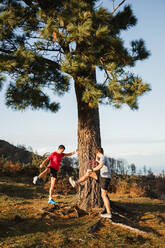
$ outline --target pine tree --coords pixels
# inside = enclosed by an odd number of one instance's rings
[[[0,87],[2,87],[5,81],[5,75],[10,76],[10,82],[6,91],[6,104],[14,109],[23,110],[29,107],[33,109],[43,109],[55,112],[59,110],[60,104],[50,97],[51,90],[54,95],[63,95],[69,90],[71,82],[71,77],[74,81],[74,87],[77,100],[78,116],[78,138],[79,160],[80,176],[84,174],[86,170],[85,165],[86,161],[94,158],[95,148],[101,145],[99,111],[99,104],[108,104],[117,108],[126,103],[131,109],[138,109],[138,98],[150,89],[148,84],[143,82],[141,78],[128,71],[130,67],[135,67],[136,61],[146,59],[149,54],[142,39],[132,41],[130,48],[126,48],[120,34],[123,30],[127,30],[136,25],[137,20],[132,11],[131,7],[127,5],[119,12],[119,8],[125,1],[123,1],[111,12],[101,6],[97,5],[97,0],[35,0],[31,1],[27,0],[3,0],[0,4]],[[81,207],[86,208],[96,206],[100,206],[101,203],[99,186],[94,181],[86,183],[84,189],[80,191],[79,200]],[[96,76],[96,68],[104,72],[106,76],[104,82],[99,82]]]

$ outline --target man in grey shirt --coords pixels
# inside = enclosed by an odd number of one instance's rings
[[[98,181],[100,185],[101,189],[101,194],[104,204],[106,211],[106,213],[101,214],[101,217],[108,218],[112,218],[111,213],[109,198],[108,199],[107,193],[108,187],[110,183],[111,174],[110,169],[110,164],[109,160],[105,155],[104,157],[104,152],[103,148],[97,148],[96,151],[96,160],[98,163],[99,164],[95,167],[91,169],[88,169],[86,174],[80,178],[76,181],[73,180],[71,176],[69,179],[69,181],[73,187],[74,187],[79,184],[80,184],[85,181],[90,177],[91,177]]]
[[[110,164],[109,159],[105,156],[104,155],[100,157],[100,161],[99,159],[97,160],[99,163],[103,163],[103,165],[101,169],[100,170],[100,176],[103,178],[110,178],[111,177],[110,174]]]

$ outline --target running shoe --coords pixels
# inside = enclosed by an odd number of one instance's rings
[[[103,218],[107,218],[111,219],[112,217],[112,215],[108,213],[104,213],[106,214],[101,214],[102,219]]]
[[[48,203],[52,204],[56,204],[56,203],[53,199],[49,199],[48,202]]]
[[[38,176],[34,176],[36,177],[33,177],[33,184],[37,184],[38,178],[39,180]]]

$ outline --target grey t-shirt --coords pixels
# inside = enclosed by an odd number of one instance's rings
[[[110,166],[110,162],[108,158],[106,156],[102,156],[104,157],[101,157],[99,162],[103,162],[104,164],[102,168],[100,170],[100,176],[104,178],[110,178],[111,176]]]

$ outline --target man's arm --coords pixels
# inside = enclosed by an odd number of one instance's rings
[[[104,163],[105,162],[100,162],[96,167],[91,170],[94,172],[101,169],[103,167]]]
[[[100,158],[98,158],[97,155],[95,160],[99,163],[100,163]]]
[[[47,157],[42,163],[40,166],[40,168],[43,168],[44,166],[49,160]]]
[[[64,156],[71,156],[77,153],[77,149],[76,151],[69,153],[64,153]]]

